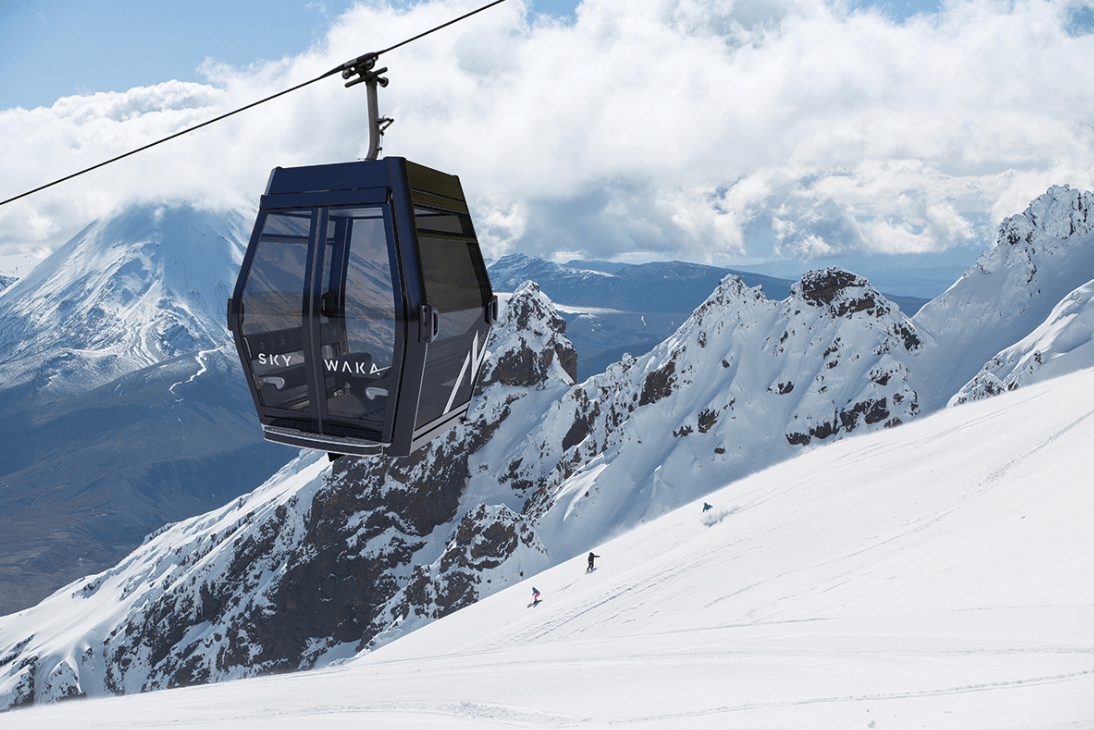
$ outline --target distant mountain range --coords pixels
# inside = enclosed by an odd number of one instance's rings
[[[0,709],[76,696],[130,693],[324,665],[381,645],[747,475],[844,436],[891,428],[963,398],[987,397],[996,389],[974,385],[994,378],[1010,388],[1086,365],[1091,357],[1089,292],[1094,273],[1094,195],[1056,186],[1000,226],[997,242],[947,291],[910,318],[862,277],[838,268],[809,272],[778,301],[728,274],[670,336],[641,357],[625,357],[599,374],[578,383],[568,325],[541,287],[531,282],[516,287],[496,328],[469,420],[408,458],[341,459],[330,465],[322,455],[301,456],[260,487],[214,510],[161,529],[116,567],[69,584],[40,606],[0,620]],[[591,287],[608,286],[598,273],[586,272]]]

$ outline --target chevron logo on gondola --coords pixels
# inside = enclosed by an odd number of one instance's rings
[[[443,413],[447,414],[452,408],[458,391],[470,369],[470,380],[473,381],[475,375],[478,371],[484,359],[486,352],[486,340],[484,339],[480,350],[478,340],[478,333],[476,332],[473,340],[471,349],[465,358],[459,375],[455,382]]]

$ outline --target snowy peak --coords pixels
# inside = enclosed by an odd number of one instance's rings
[[[901,311],[881,294],[864,278],[838,267],[831,267],[824,270],[811,271],[804,274],[801,281],[792,287],[791,297],[784,309],[789,310],[797,300],[811,306],[830,318],[839,319],[865,318],[874,320],[890,335],[899,341],[892,344],[909,353],[916,351],[922,343],[911,322]]]
[[[36,376],[40,388],[58,392],[76,392],[97,386],[117,376],[184,353],[223,346],[227,341],[222,308],[242,257],[247,222],[237,213],[206,213],[187,206],[138,205],[113,218],[90,225],[0,296],[0,363],[8,385]]]
[[[1094,193],[1071,190],[1069,185],[1053,187],[1033,201],[1022,214],[1006,218],[1001,225],[997,238],[997,246],[1017,247],[1027,244],[1037,244],[1055,240],[1061,241],[1076,237],[1082,237],[1094,232]]]
[[[989,274],[1008,269],[1025,276],[1026,284],[1035,285],[1039,259],[1062,253],[1069,245],[1080,244],[1094,232],[1094,193],[1071,190],[1069,186],[1054,186],[1029,204],[1024,213],[1003,219],[998,231],[995,246],[982,254],[975,265],[978,271]]]
[[[1058,303],[1071,292],[1090,280],[1094,269],[1094,193],[1073,191],[1068,186],[1057,186],[1035,199],[1023,213],[1003,220],[994,246],[983,254],[948,291],[926,305],[911,319],[926,343],[915,369],[914,385],[927,411],[942,407],[997,354],[1022,339],[1043,323]]]
[[[800,282],[792,287],[793,295],[812,306],[826,310],[832,317],[845,317],[856,312],[865,311],[882,316],[889,313],[890,309],[873,287],[864,278],[838,267],[831,267],[827,269],[811,271],[804,274]]]
[[[485,362],[481,382],[483,386],[495,383],[522,387],[545,386],[553,376],[571,385],[576,377],[577,354],[565,336],[566,322],[557,312],[551,302],[534,282],[526,282],[517,288],[494,329],[491,344],[492,357]]]

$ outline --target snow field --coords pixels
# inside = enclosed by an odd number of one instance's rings
[[[703,516],[702,499],[593,548],[601,557],[596,571],[586,574],[584,555],[567,561],[346,664],[325,670],[125,697],[62,703],[4,714],[4,728],[261,727],[509,728],[513,727],[770,728],[1094,728],[1094,491],[1090,490],[1088,446],[1094,434],[1094,371],[1087,370],[991,399],[954,408],[891,430],[849,438],[742,479],[704,497],[723,517]],[[541,604],[528,608],[532,584],[544,594]]]

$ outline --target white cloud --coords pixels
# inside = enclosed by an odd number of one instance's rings
[[[532,15],[520,0],[511,1],[382,57],[392,84],[380,94],[382,112],[397,119],[385,139],[385,151],[462,175],[488,254],[582,252],[590,258],[668,256],[723,263],[738,255],[762,255],[770,248],[786,255],[819,256],[842,252],[932,251],[992,237],[978,225],[1019,211],[1052,183],[1094,188],[1094,86],[1087,82],[1094,35],[1073,33],[1067,0],[953,0],[939,13],[895,23],[875,12],[851,12],[809,0],[585,0],[571,25]],[[138,199],[187,199],[207,206],[254,207],[271,167],[355,159],[367,149],[364,89],[327,80],[183,138],[0,209],[0,246],[58,244],[94,218]],[[389,46],[477,6],[464,0],[437,0],[407,8],[361,4],[334,21],[326,37],[299,57],[247,68],[206,66],[207,85],[172,82],[122,93],[69,97],[46,109],[0,111],[0,198],[5,198],[315,76],[365,51]]]

